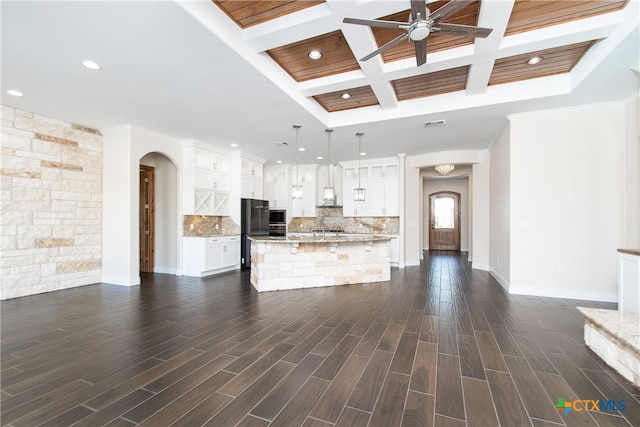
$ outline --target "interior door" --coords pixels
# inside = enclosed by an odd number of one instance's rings
[[[460,251],[460,194],[455,192],[436,192],[429,196],[430,201],[429,220],[430,227],[429,240],[429,250],[447,250]]]
[[[150,166],[140,165],[140,191],[139,222],[140,272],[154,272],[154,168]]]

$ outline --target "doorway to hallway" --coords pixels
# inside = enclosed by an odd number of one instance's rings
[[[154,245],[155,247],[154,234],[155,200],[155,178],[154,167],[140,164],[139,175],[139,183],[140,188],[139,225],[140,259],[140,272],[154,272]]]

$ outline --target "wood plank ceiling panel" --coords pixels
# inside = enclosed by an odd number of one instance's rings
[[[427,54],[443,50],[470,44],[474,42],[473,38],[454,36],[443,36],[432,34],[427,38]],[[476,1],[462,9],[453,15],[442,21],[447,23],[477,26],[478,13],[480,5],[480,1]],[[402,43],[382,53],[384,62],[394,61],[413,57],[415,56],[414,43],[407,40],[407,43]],[[391,40],[405,32],[404,30],[399,30],[376,27],[372,29],[374,37],[378,46],[382,46]],[[407,22],[410,14],[409,8],[408,10],[380,18],[384,20],[403,22]],[[433,12],[448,2],[446,0],[428,4],[430,11]]]
[[[587,41],[571,45],[538,51],[499,59],[495,62],[492,74],[489,81],[489,85],[494,85],[570,72],[573,68],[595,42],[596,41]],[[527,61],[534,56],[538,56],[543,58],[542,62],[534,65],[527,64]]]
[[[275,19],[288,14],[292,13],[320,4],[324,3],[324,0],[288,0],[266,1],[230,0],[212,0],[219,7],[235,22],[243,29]]]
[[[396,94],[399,101],[403,101],[411,99],[419,98],[463,90],[465,90],[469,66],[463,66],[455,68],[401,79],[392,82]]]
[[[280,66],[298,82],[304,81],[360,69],[359,65],[346,41],[343,33],[339,30],[333,32],[266,51]],[[322,52],[322,58],[314,61],[308,57],[308,53],[314,49]]]
[[[323,108],[329,112],[341,111],[351,109],[375,105],[379,104],[377,99],[371,87],[369,86],[365,86],[363,87],[353,88],[346,91],[339,91],[313,96],[313,97]],[[350,98],[346,99],[340,98],[345,92],[349,93]]]
[[[505,35],[509,35],[523,32],[597,15],[623,9],[629,0],[516,0],[512,11]]]

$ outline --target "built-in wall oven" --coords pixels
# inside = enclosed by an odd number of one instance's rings
[[[269,209],[269,236],[280,237],[286,236],[286,209]]]

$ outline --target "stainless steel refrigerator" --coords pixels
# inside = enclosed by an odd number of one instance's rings
[[[248,236],[269,236],[269,204],[267,200],[249,199],[242,198],[241,201],[241,268],[246,269],[251,268],[251,243]]]

